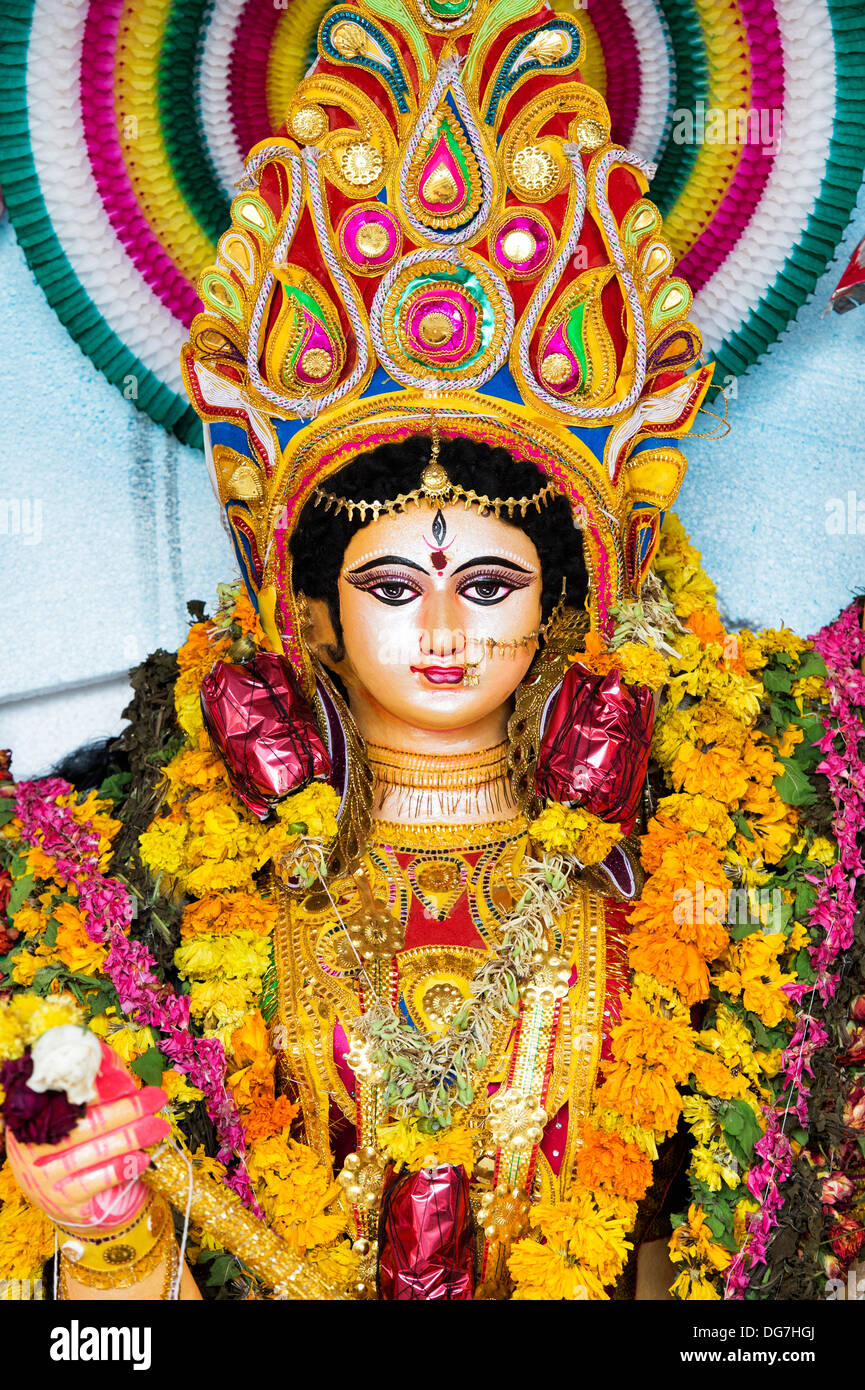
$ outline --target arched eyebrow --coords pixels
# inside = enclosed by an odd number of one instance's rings
[[[410,568],[428,576],[429,572],[420,565],[403,557],[394,555],[384,555],[350,570],[351,574],[358,575],[379,567],[390,564],[396,564]]]
[[[455,569],[452,573],[457,574],[467,569],[481,565],[504,567],[521,573],[528,574],[534,573],[532,569],[525,568],[513,561],[497,556],[481,556],[466,562]]]

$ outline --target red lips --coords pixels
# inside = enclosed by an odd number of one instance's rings
[[[461,683],[465,674],[465,668],[461,666],[426,667],[412,666],[411,671],[422,675],[431,683],[437,685],[455,685]]]

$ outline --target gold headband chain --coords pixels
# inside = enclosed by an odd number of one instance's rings
[[[429,462],[423,470],[419,487],[390,499],[382,501],[353,500],[330,492],[320,486],[313,491],[314,506],[324,503],[326,512],[335,507],[337,516],[341,510],[347,510],[349,521],[357,511],[364,522],[368,511],[376,521],[382,512],[392,515],[405,511],[409,504],[437,506],[462,501],[467,509],[477,503],[482,515],[491,512],[498,518],[504,510],[512,520],[517,509],[524,518],[529,507],[533,506],[540,513],[541,504],[546,503],[555,492],[555,486],[551,481],[531,496],[500,498],[491,498],[451,482],[446,469],[438,460],[440,439],[437,422],[434,416],[431,423],[432,444]]]

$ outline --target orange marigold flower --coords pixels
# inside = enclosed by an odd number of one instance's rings
[[[658,1014],[638,995],[632,994],[623,1003],[620,1023],[611,1030],[612,1055],[616,1060],[664,1072],[677,1081],[684,1081],[690,1073],[694,1047],[693,1034],[687,1017],[679,1019]]]
[[[727,635],[716,609],[695,610],[689,617],[688,625],[704,645],[711,642],[723,645],[726,639]]]
[[[627,1062],[616,1061],[606,1065],[606,1078],[598,1094],[598,1104],[615,1110],[628,1123],[645,1127],[664,1135],[675,1133],[682,1108],[681,1094],[668,1074],[659,1070],[649,1070]]]
[[[274,930],[277,918],[277,907],[273,900],[242,892],[211,893],[198,901],[189,904],[183,910],[181,934],[185,939],[199,932],[220,933],[230,933],[242,928],[266,936]]]
[[[674,937],[645,932],[634,932],[629,941],[629,958],[632,969],[656,977],[662,984],[674,987],[685,1004],[690,1006],[706,998],[709,992],[709,978],[705,961],[695,946],[678,940]]]
[[[728,806],[734,806],[745,794],[748,782],[747,774],[739,754],[733,749],[719,744],[702,751],[690,742],[684,742],[680,748],[671,771],[672,782],[676,790],[710,796]]]
[[[637,1202],[644,1196],[652,1180],[652,1160],[634,1144],[627,1143],[618,1134],[599,1131],[587,1122],[582,1129],[583,1143],[577,1157],[577,1173],[580,1181],[591,1191],[602,1189],[625,1199]]]

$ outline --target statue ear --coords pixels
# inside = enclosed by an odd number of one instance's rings
[[[356,681],[353,668],[347,657],[344,645],[335,632],[329,606],[324,599],[309,599],[299,594],[307,619],[303,633],[304,639],[311,653],[330,671],[336,674],[349,689]]]

